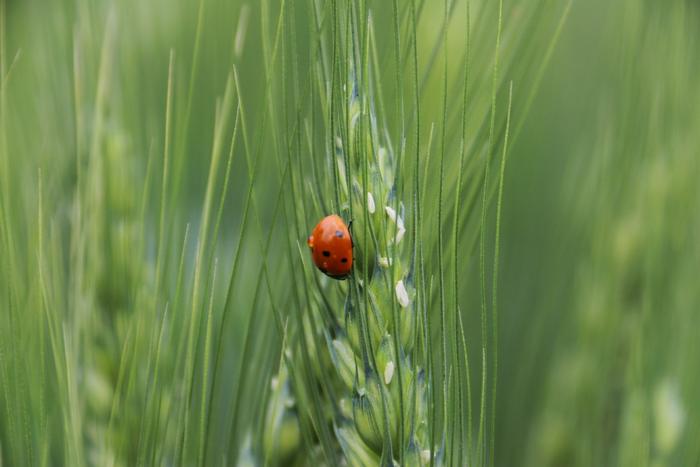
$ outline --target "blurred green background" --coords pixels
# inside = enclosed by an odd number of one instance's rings
[[[257,426],[281,346],[269,309],[273,303],[288,315],[294,270],[280,197],[290,196],[276,146],[291,129],[295,105],[305,100],[304,78],[290,70],[308,67],[315,18],[304,1],[285,20],[297,36],[285,34],[279,44],[277,69],[267,78],[280,2],[224,1],[3,1],[1,203],[0,348],[0,465],[143,463],[148,455],[175,460],[181,426],[190,427],[178,373],[190,365],[194,381],[206,370],[186,360],[188,301],[177,298],[197,288],[197,233],[201,226],[218,109],[235,63],[243,108],[218,232],[208,234],[199,301],[212,300],[213,342],[222,342],[214,363],[220,379],[212,392],[205,452],[217,456],[231,439],[243,445],[247,428]],[[502,126],[509,82],[514,83],[513,120],[505,186],[499,294],[499,381],[495,427],[496,465],[567,465],[700,466],[700,91],[700,5],[694,0],[553,1],[505,0],[498,102]],[[473,1],[473,83],[470,128],[477,142],[488,112],[497,2]],[[443,12],[428,1],[418,27],[423,136],[427,141],[431,124],[442,119],[442,59],[432,49],[441,34]],[[468,281],[459,291],[469,341],[479,349],[478,253],[467,245],[459,265]],[[461,1],[449,28],[449,84],[459,87],[465,23]],[[390,2],[373,2],[381,57],[393,54]],[[223,157],[213,183],[221,191],[236,111],[224,123]],[[173,50],[172,113],[169,153],[165,147],[169,56]],[[150,367],[166,309],[175,321],[167,326],[160,360]],[[162,395],[149,394],[149,380],[155,367],[161,368]],[[448,157],[455,158],[460,136],[449,130]],[[265,84],[270,79],[275,106],[268,113]],[[385,92],[389,102],[401,94],[387,78]],[[244,401],[232,422],[234,387]],[[475,231],[468,222],[460,231],[469,246]],[[440,175],[433,159],[425,171],[431,181]],[[193,406],[201,403],[201,386],[194,384]],[[425,206],[435,205],[437,189],[429,190]],[[163,179],[164,153],[170,155],[169,176]],[[388,60],[383,75],[393,76],[395,62]],[[455,177],[448,173],[447,191],[453,193]],[[229,275],[237,260],[239,265],[229,291]],[[395,131],[401,117],[395,114],[388,127]],[[428,244],[429,262],[435,259],[434,245]],[[270,281],[260,280],[266,263]]]

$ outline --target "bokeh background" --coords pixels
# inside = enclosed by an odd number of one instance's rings
[[[296,36],[285,35],[277,46],[278,64],[271,78],[267,76],[280,7],[279,1],[75,1],[3,0],[2,97],[0,300],[0,465],[62,464],[127,465],[176,450],[181,423],[189,427],[179,381],[183,367],[198,381],[206,370],[188,360],[186,332],[190,305],[177,298],[197,288],[197,232],[201,229],[217,121],[234,63],[243,104],[218,231],[208,234],[199,301],[212,303],[212,342],[221,342],[214,364],[220,379],[213,388],[205,452],[215,455],[233,438],[242,444],[264,409],[266,389],[282,345],[268,310],[273,304],[290,314],[291,275],[298,274],[290,257],[283,199],[290,194],[276,148],[302,95],[304,77],[290,70],[307,66],[315,17],[303,1],[286,20]],[[499,126],[504,122],[509,84],[514,86],[511,135],[503,206],[499,292],[499,356],[494,465],[568,465],[691,466],[700,465],[700,110],[700,5],[694,0],[553,1],[507,0],[503,2],[502,60],[498,86]],[[442,56],[432,46],[439,43],[444,12],[427,1],[418,28],[423,134],[442,119]],[[473,1],[473,80],[470,129],[478,135],[489,108],[497,1]],[[458,231],[467,240],[459,264],[467,281],[459,291],[468,338],[477,350],[480,334],[478,260],[471,223]],[[461,84],[466,21],[459,1],[448,34],[449,84]],[[380,57],[394,53],[390,3],[374,2]],[[222,129],[223,158],[215,173],[213,213],[217,211],[236,114],[231,112]],[[158,364],[148,365],[168,312],[170,316]],[[155,396],[145,383],[158,367],[163,393]],[[429,181],[439,176],[436,159],[426,163]],[[400,95],[389,78],[384,90],[389,101]],[[455,159],[460,136],[451,130],[449,148]],[[264,83],[274,82],[270,112]],[[193,406],[201,403],[201,386],[194,384]],[[447,174],[447,192],[454,190],[455,174]],[[431,190],[424,204],[435,204],[438,190]],[[384,73],[391,77],[396,64],[388,59]],[[166,103],[172,104],[168,136]],[[244,402],[234,410],[233,392]],[[388,126],[400,125],[398,114]]]

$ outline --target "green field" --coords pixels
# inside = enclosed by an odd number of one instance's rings
[[[243,466],[566,466],[699,467],[700,455],[700,4],[694,0],[0,0],[0,466],[238,465]],[[320,218],[336,213],[349,224],[353,242],[353,273],[343,282],[324,276],[313,264],[306,239]]]

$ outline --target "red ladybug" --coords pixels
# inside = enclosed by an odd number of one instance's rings
[[[329,215],[321,220],[316,226],[309,237],[307,243],[310,249],[314,263],[323,273],[335,279],[343,280],[351,273],[353,261],[353,244],[348,228],[342,219],[336,215]]]

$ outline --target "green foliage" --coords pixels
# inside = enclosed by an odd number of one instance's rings
[[[0,0],[0,465],[402,465],[663,466],[696,465],[700,456],[700,376],[694,356],[699,355],[700,173],[699,7],[693,1],[414,0],[102,1]],[[317,220],[333,212],[352,222],[354,273],[345,281],[332,281],[314,268],[304,242]]]

